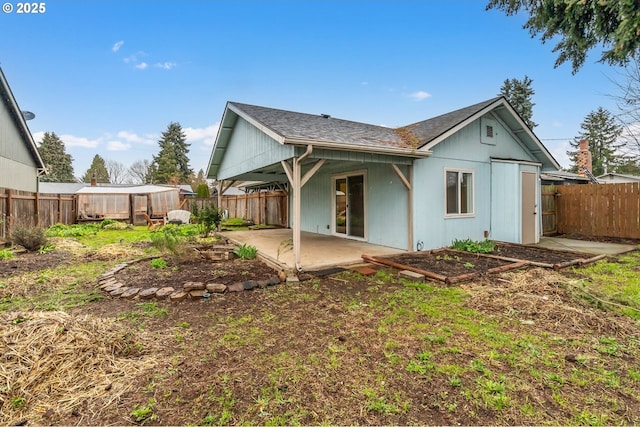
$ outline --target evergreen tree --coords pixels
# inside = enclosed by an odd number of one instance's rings
[[[615,119],[609,111],[599,107],[597,111],[593,111],[588,114],[580,126],[582,130],[570,145],[577,150],[567,151],[567,154],[574,165],[570,169],[571,172],[578,172],[577,157],[579,141],[583,139],[587,139],[589,143],[589,147],[592,157],[592,171],[593,175],[598,176],[608,172],[613,172],[618,165],[624,161],[622,156],[616,152],[623,144],[616,141],[622,132],[622,127],[618,125]]]
[[[40,180],[44,182],[76,182],[73,169],[72,160],[72,156],[66,153],[64,144],[54,132],[45,132],[44,136],[38,148],[38,150],[48,172],[46,176],[41,177]]]
[[[88,183],[91,182],[92,178],[95,177],[98,183],[109,183],[110,179],[109,174],[107,170],[105,160],[101,156],[96,154],[89,168],[86,172],[82,178],[82,182]]]
[[[531,87],[533,81],[526,75],[522,81],[514,78],[505,80],[499,94],[504,96],[529,127],[531,130],[538,125],[532,120],[534,102],[532,103],[531,99],[535,92]]]
[[[166,131],[162,133],[162,136],[158,143],[160,148],[158,155],[153,157],[153,166],[152,177],[153,183],[168,183],[172,182],[185,183],[189,183],[189,176],[193,173],[189,165],[189,160],[187,156],[190,144],[186,143],[186,136],[179,123],[171,122]]]
[[[588,51],[594,48],[603,47],[600,62],[605,62],[611,65],[626,65],[631,58],[637,58],[640,53],[640,10],[637,0],[622,1],[618,0],[584,0],[578,1],[556,0],[490,0],[486,9],[501,9],[508,15],[519,15],[521,11],[530,15],[524,26],[532,36],[541,35],[542,42],[557,41],[553,51],[559,53],[555,65],[556,67],[567,61],[571,61],[574,74],[584,64]]]
[[[193,191],[197,192],[197,188],[203,183],[208,185],[204,175],[204,173],[203,169],[200,169],[195,177],[193,174],[190,177],[190,184]]]

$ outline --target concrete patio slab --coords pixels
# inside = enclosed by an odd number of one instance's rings
[[[638,249],[640,249],[638,246],[626,244],[621,244],[581,240],[571,239],[556,237],[542,237],[539,244],[534,246],[544,247],[550,249],[570,251],[580,252],[594,254],[598,255],[602,254],[607,255],[616,255]]]
[[[301,232],[301,265],[305,271],[318,270],[335,266],[346,266],[364,262],[361,257],[362,254],[375,255],[387,255],[403,253],[407,251],[372,244],[355,240],[306,232]],[[294,260],[292,248],[292,229],[262,229],[260,230],[238,231],[221,232],[223,236],[237,244],[245,243],[256,247],[259,254],[267,259],[283,265],[290,269],[294,269]]]

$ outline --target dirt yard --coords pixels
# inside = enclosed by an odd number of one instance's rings
[[[98,289],[98,273],[127,258],[126,251],[110,261],[86,251],[57,250],[48,254],[26,253],[0,263],[0,302],[11,304],[6,298],[21,299],[23,311],[0,311],[4,338],[3,365],[16,362],[21,339],[42,362],[31,361],[31,383],[19,376],[10,390],[1,391],[3,424],[54,425],[118,425],[141,424],[182,425],[221,425],[238,424],[271,425],[349,424],[366,425],[640,424],[639,331],[637,321],[595,307],[575,296],[565,284],[577,279],[576,273],[532,267],[485,276],[451,287],[435,282],[409,285],[397,279],[397,269],[371,264],[376,274],[364,275],[348,271],[303,281],[176,302],[115,299]],[[230,284],[269,277],[278,273],[257,260],[208,261],[197,257],[165,257],[166,268],[154,268],[148,260],[135,263],[116,274],[124,284],[145,287],[177,286],[190,281]],[[63,291],[91,294],[93,298],[62,313],[38,310],[29,295],[43,299],[48,285],[61,287],[68,282],[57,274],[78,265],[95,263],[97,272],[87,281],[70,278],[74,286]],[[443,252],[421,266],[447,276],[501,266],[505,261]],[[499,253],[509,258],[529,258],[554,265],[567,254],[505,246]],[[50,383],[47,372],[65,367],[64,360],[80,360],[67,375],[76,383],[85,385],[82,393],[59,379]],[[77,353],[60,345],[59,359],[52,359],[52,346],[64,334],[66,345],[77,346]],[[403,262],[422,262],[405,256]],[[55,326],[44,336],[47,324]]]

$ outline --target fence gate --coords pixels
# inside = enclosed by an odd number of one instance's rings
[[[542,185],[541,190],[542,216],[542,223],[543,235],[549,235],[557,233],[557,221],[558,223],[556,201],[557,189],[555,185]]]

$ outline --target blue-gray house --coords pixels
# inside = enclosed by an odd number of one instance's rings
[[[540,172],[560,170],[559,164],[503,97],[497,97],[444,115],[396,129],[338,119],[325,115],[313,115],[231,102],[227,103],[209,163],[208,178],[223,181],[247,180],[274,183],[289,183],[290,225],[293,230],[296,264],[299,260],[300,231],[304,231],[361,240],[374,244],[409,250],[437,248],[450,245],[454,239],[495,240],[525,244],[538,242],[541,233]]]

